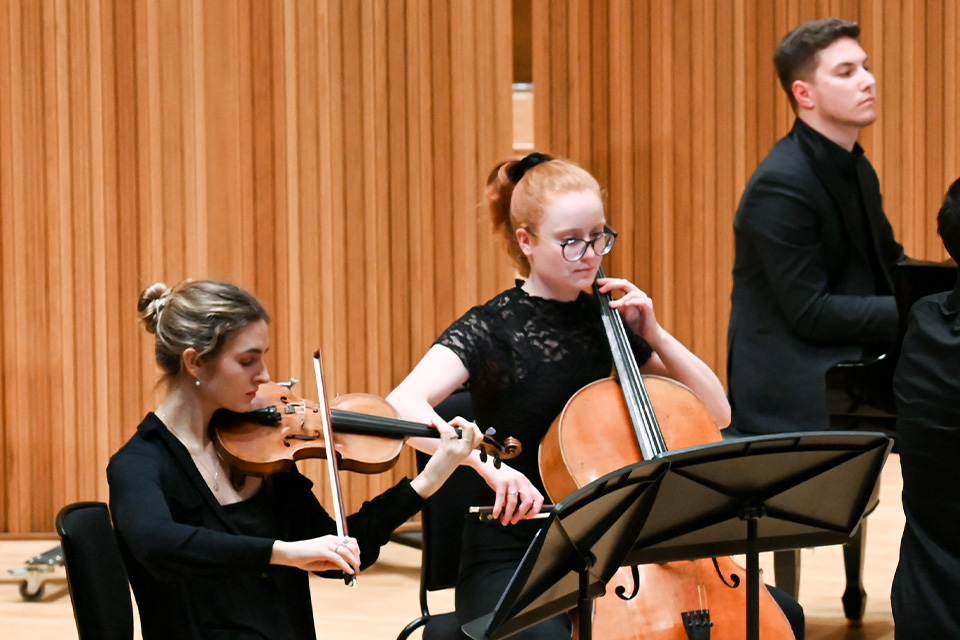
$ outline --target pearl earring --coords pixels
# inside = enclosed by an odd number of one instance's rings
[[[201,382],[199,378],[198,378],[195,383],[195,385],[199,387],[201,384]]]

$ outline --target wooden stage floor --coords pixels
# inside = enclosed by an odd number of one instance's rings
[[[889,594],[898,556],[903,517],[900,499],[901,480],[898,456],[891,454],[883,471],[879,506],[868,520],[867,546],[864,581],[868,595],[866,615],[860,625],[849,625],[843,615],[840,599],[844,586],[841,547],[824,547],[803,550],[800,599],[807,617],[807,639],[812,640],[892,640],[894,636]],[[418,612],[419,551],[391,543],[384,551],[378,564],[360,576],[359,587],[349,590],[340,582],[311,577],[319,638],[353,638],[357,640],[392,639]],[[15,582],[8,581],[7,569],[23,566],[24,560],[55,545],[55,540],[14,540],[0,537],[0,635],[7,640],[63,640],[77,637],[70,603],[61,569],[55,575],[61,578],[47,583],[43,600],[31,603],[22,601]],[[437,593],[432,595],[431,606],[436,612],[452,609],[452,593]],[[772,581],[772,554],[763,554],[760,561],[768,579]]]

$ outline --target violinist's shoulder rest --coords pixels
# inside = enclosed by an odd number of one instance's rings
[[[267,426],[272,426],[277,425],[282,421],[282,417],[276,406],[261,407],[247,412],[237,412],[227,409],[218,409],[213,415],[211,421],[211,427],[224,427],[241,422],[252,423]]]

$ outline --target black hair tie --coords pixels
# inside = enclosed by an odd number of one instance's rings
[[[533,152],[523,158],[507,170],[507,177],[516,185],[529,170],[538,165],[552,160],[551,156],[537,152]]]

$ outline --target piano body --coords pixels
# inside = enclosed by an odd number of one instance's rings
[[[895,438],[896,410],[892,387],[893,376],[900,353],[910,307],[921,297],[953,289],[958,277],[957,265],[951,261],[946,263],[908,259],[898,264],[895,274],[895,295],[899,316],[899,329],[897,341],[883,353],[876,357],[863,360],[842,362],[830,368],[825,377],[828,412],[832,428],[880,431]]]

